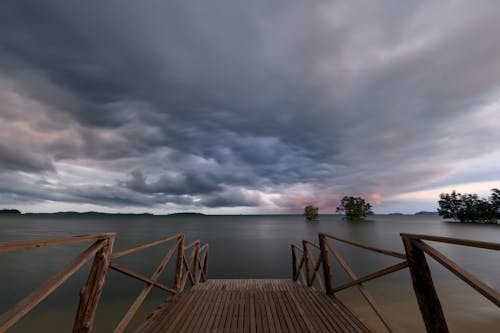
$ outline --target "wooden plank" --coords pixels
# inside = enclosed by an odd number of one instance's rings
[[[289,314],[284,302],[283,303],[282,297],[282,293],[277,292],[273,292],[274,300],[278,314],[279,315],[281,311],[281,313],[282,317],[286,326],[282,327],[288,329],[288,331],[295,331],[295,327],[294,323],[292,323],[290,314]]]
[[[149,329],[142,332],[273,332],[327,332],[346,333],[369,332],[358,327],[354,321],[350,321],[347,316],[326,294],[301,287],[291,280],[265,279],[258,280],[212,280],[184,291],[176,296],[188,295],[188,297],[178,298],[179,302],[170,302],[162,309],[163,313],[158,313],[152,318],[155,322],[141,326]]]
[[[78,270],[93,256],[107,244],[106,239],[100,239],[95,242],[79,255],[69,264],[64,267],[64,268],[19,302],[12,308],[0,316],[0,332],[4,332],[55,290]]]
[[[292,262],[292,276],[294,281],[296,281],[298,277],[297,266],[297,258],[296,254],[295,245],[293,244],[291,244]]]
[[[127,255],[141,251],[148,248],[156,246],[177,238],[179,242],[179,238],[183,237],[182,233],[177,235],[171,236],[158,240],[145,244],[144,244],[131,248],[117,252],[113,253],[111,256],[112,259],[114,259]]]
[[[174,280],[174,287],[177,291],[181,291],[182,290],[181,285],[181,281],[183,268],[184,256],[184,235],[181,234],[181,236],[178,243],[177,256],[175,273]]]
[[[317,313],[320,320],[328,329],[329,331],[338,332],[350,332],[338,319],[335,312],[329,311],[321,304],[317,295],[314,291],[302,291],[301,293],[304,299],[313,313]]]
[[[185,298],[179,300],[178,306],[173,308],[177,310],[171,317],[168,321],[164,320],[160,323],[163,325],[157,327],[159,332],[178,332],[182,326],[188,313],[189,313],[196,299],[196,294],[192,293],[185,293],[187,294]]]
[[[116,233],[104,233],[100,234],[81,235],[68,237],[56,238],[44,240],[39,240],[16,242],[0,243],[0,253],[5,252],[10,252],[29,249],[42,247],[57,246],[80,243],[93,240],[102,240],[114,237],[116,236]]]
[[[82,289],[80,293],[80,299],[73,326],[73,332],[89,332],[91,331],[98,303],[104,287],[105,279],[107,273],[114,241],[114,236],[102,241],[104,245],[95,255],[86,284]]]
[[[288,294],[292,301],[297,307],[297,311],[299,312],[299,316],[304,322],[309,332],[316,332],[327,331],[327,327],[323,326],[321,321],[314,320],[314,314],[310,311],[311,306],[302,296],[300,292],[294,291]]]
[[[333,304],[334,302],[336,306],[345,316],[340,315],[340,318],[347,320],[353,325],[359,329],[359,332],[370,333],[372,332],[361,320],[346,304],[342,302],[334,296],[329,296]],[[358,332],[358,330],[355,331]]]
[[[393,251],[391,251],[374,247],[362,244],[348,240],[340,238],[330,234],[324,233],[320,233],[320,239],[323,235],[323,237],[327,237],[350,245],[356,247],[361,248],[382,254],[402,259],[406,259],[406,258],[405,254]]]
[[[205,321],[202,326],[197,327],[196,326],[195,331],[201,331],[203,326],[204,327],[208,330],[212,330],[218,312],[222,302],[221,303],[223,293],[219,292],[218,292],[214,294],[215,298],[215,300],[212,306],[211,307],[209,314],[205,320]],[[207,304],[212,304],[209,302],[207,302]]]
[[[262,292],[263,296],[264,303],[262,307],[261,306],[261,311],[264,311],[267,320],[263,321],[263,331],[275,332],[279,332],[286,331],[286,327],[285,329],[280,322],[280,318],[277,311],[276,304],[272,300],[272,296],[267,293]]]
[[[249,294],[249,332],[252,333],[256,333],[257,331],[256,311],[255,300],[255,293],[251,293],[253,294]]]
[[[423,241],[403,237],[403,241],[407,256],[412,279],[413,286],[421,313],[427,330],[427,332],[448,332],[448,327],[443,313],[442,308],[433,283],[431,272],[426,261],[425,255],[422,249],[415,244]]]
[[[307,241],[303,240],[304,258],[304,262],[306,273],[306,286],[310,287],[311,285],[312,287],[312,280],[310,268],[310,257],[311,257],[308,246],[307,245]]]
[[[300,303],[295,302],[295,298],[291,297],[291,291],[287,291],[282,293],[286,305],[289,313],[293,320],[296,324],[297,330],[300,332],[314,332],[313,325],[309,321],[304,315],[304,311],[300,307]]]
[[[400,233],[402,238],[412,239],[416,239],[432,241],[453,244],[457,245],[473,247],[494,250],[500,250],[500,243],[487,242],[474,240],[470,240],[455,238],[439,236],[416,234]]]
[[[261,315],[261,309],[264,305],[265,308],[264,302],[263,295],[258,289],[254,295],[255,312],[256,320],[255,318],[256,326],[256,330],[257,332],[261,332],[265,331],[263,322],[264,318],[265,312],[264,315]],[[272,331],[270,330],[266,330],[270,332]],[[273,333],[276,331],[272,330]],[[267,321],[267,316],[266,319]]]
[[[194,241],[191,243],[190,243],[184,247],[184,250],[190,249],[190,248],[200,244],[200,240],[196,240]]]
[[[194,306],[197,296],[196,294],[188,293],[184,293],[187,295],[183,298],[179,299],[173,311],[163,318],[161,322],[162,325],[158,327],[158,332],[176,332],[180,331],[186,319],[184,319]]]
[[[224,312],[226,308],[226,301],[228,296],[227,293],[221,292],[220,293],[220,303],[214,319],[214,326],[213,324],[214,329],[221,326],[220,324],[222,320]],[[222,286],[220,286],[221,291],[223,291]],[[214,288],[216,284],[217,283],[214,283]],[[214,281],[210,281],[208,283],[212,282]]]
[[[195,326],[203,325],[204,320],[211,308],[211,304],[210,299],[213,297],[208,292],[204,291],[196,290],[196,301],[191,308],[191,313],[189,321],[185,321],[181,330],[187,332],[196,332]]]
[[[333,279],[332,270],[330,265],[327,244],[328,241],[325,234],[319,233],[319,240],[323,269],[325,286],[325,290],[327,294],[333,295]]]
[[[353,286],[357,284],[363,283],[369,281],[386,275],[408,267],[408,263],[409,262],[406,261],[399,263],[378,271],[365,276],[344,284],[333,289],[333,293],[340,291]]]
[[[123,274],[148,284],[152,284],[154,286],[159,288],[172,294],[176,294],[178,290],[176,290],[158,282],[153,280],[133,271],[113,263],[111,263],[108,267]]]
[[[469,273],[463,269],[453,261],[445,256],[440,252],[434,248],[425,243],[421,241],[419,242],[415,240],[411,242],[424,251],[433,258],[447,268],[465,282],[489,300],[499,307],[500,307],[500,293],[494,289],[490,287],[473,275]]]

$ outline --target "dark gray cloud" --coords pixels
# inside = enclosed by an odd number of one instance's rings
[[[239,189],[231,189],[218,194],[214,196],[207,197],[203,199],[199,202],[199,205],[206,207],[257,207],[263,204],[263,201],[257,193],[246,192]]]
[[[5,146],[4,144],[0,143],[0,154],[1,158],[0,163],[0,172],[5,171],[16,171],[35,172],[39,172],[54,171],[54,168],[52,164],[50,159],[44,156],[28,152],[19,151],[12,147]]]
[[[338,198],[344,194],[365,195],[382,202],[400,194],[461,182],[500,181],[494,177],[500,157],[500,129],[494,120],[500,112],[500,44],[498,40],[500,5],[494,3],[446,2],[381,3],[276,1],[237,2],[226,0],[203,3],[191,1],[95,1],[2,1],[0,8],[0,170],[11,186],[2,186],[3,202],[11,204],[19,195],[34,202],[64,202],[92,204],[110,207],[193,208],[255,207],[255,211],[295,211],[311,200],[332,211]],[[478,159],[494,166],[478,166]]]

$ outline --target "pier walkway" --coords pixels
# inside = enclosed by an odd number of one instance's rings
[[[461,267],[433,246],[437,243],[500,251],[500,243],[493,243],[428,235],[401,234],[405,253],[391,251],[343,239],[331,234],[318,233],[319,244],[304,239],[301,245],[291,244],[292,279],[208,279],[208,244],[202,245],[199,239],[186,245],[184,234],[178,234],[116,252],[113,248],[116,233],[98,234],[8,243],[0,243],[0,253],[74,244],[89,243],[87,247],[63,268],[0,316],[0,333],[6,332],[10,328],[78,271],[91,264],[86,282],[80,291],[80,298],[73,325],[73,333],[91,333],[99,300],[104,289],[108,270],[144,283],[143,287],[112,332],[119,333],[130,331],[129,325],[152,289],[157,288],[166,293],[167,299],[141,323],[137,330],[143,332],[328,332],[344,333],[372,332],[361,319],[336,297],[337,293],[350,288],[357,288],[388,333],[396,332],[373,297],[366,288],[365,283],[404,269],[409,269],[416,298],[427,332],[449,332],[448,327],[426,258],[431,258],[462,280],[492,303],[496,310],[500,309],[500,292]],[[394,264],[363,276],[358,276],[342,255],[340,243],[390,257]],[[153,274],[147,276],[130,268],[122,259],[153,247],[162,247],[163,256]],[[333,284],[333,264],[345,271],[350,281]]]
[[[304,287],[290,279],[210,279],[167,300],[143,323],[138,332],[246,332],[250,333],[263,332],[371,332],[345,305],[336,298],[327,295],[323,292]]]

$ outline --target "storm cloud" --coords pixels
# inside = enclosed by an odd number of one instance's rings
[[[482,184],[485,188],[500,186],[500,46],[500,5],[494,2],[438,1],[364,3],[355,1],[185,1],[46,1],[1,1],[0,12],[0,204],[30,211],[93,208],[110,211],[139,211],[170,212],[182,210],[229,213],[244,212],[298,212],[310,202],[331,213],[343,195],[362,195],[371,199],[377,212],[434,209],[436,198],[418,196],[425,191],[458,188],[464,184]]]

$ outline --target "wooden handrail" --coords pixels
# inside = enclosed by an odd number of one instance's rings
[[[423,240],[491,250],[500,250],[500,243],[494,243],[445,237],[402,233],[401,235],[407,256],[414,289],[422,317],[426,326],[427,332],[448,332],[448,328],[439,298],[436,292],[431,273],[425,255],[427,254],[458,277],[464,281],[498,307],[500,307],[500,293],[483,282],[473,275],[469,273],[449,258]]]
[[[413,234],[401,233],[401,238],[426,240],[431,241],[451,244],[464,246],[494,250],[500,251],[500,243],[496,243],[480,241],[463,239],[446,237],[440,236],[424,235],[420,234]]]
[[[178,234],[117,252],[111,253],[116,233],[97,234],[56,238],[52,239],[5,243],[0,244],[0,252],[10,252],[43,247],[73,244],[89,241],[95,241],[69,264],[30,294],[20,301],[12,308],[0,316],[0,333],[4,332],[49,295],[93,257],[94,259],[85,285],[80,291],[80,300],[73,327],[73,332],[91,332],[97,306],[105,284],[105,278],[108,268],[140,281],[146,284],[113,332],[123,332],[153,287],[158,288],[174,295],[182,291],[188,277],[192,286],[207,280],[208,258],[209,244],[201,246],[199,239],[184,247],[184,234]],[[175,240],[161,260],[152,277],[147,277],[115,263],[112,260],[136,253],[151,247],[166,243]],[[162,272],[177,251],[174,285],[170,287],[157,281]],[[187,250],[193,250],[188,261],[186,259],[185,254]]]
[[[493,250],[500,250],[500,244],[496,243],[428,235],[401,233],[405,250],[405,254],[393,251],[386,250],[358,243],[325,233],[319,233],[320,263],[323,267],[323,273],[326,293],[331,295],[351,287],[357,287],[375,313],[389,332],[393,331],[373,298],[368,292],[363,283],[409,267],[415,292],[422,316],[426,326],[427,332],[448,332],[447,325],[425,256],[427,254],[460,278],[498,307],[500,307],[500,292],[480,280],[430,245],[425,241],[444,243]],[[330,240],[338,241],[353,246],[404,260],[401,262],[359,278],[347,263],[338,250],[333,245]],[[308,241],[302,241],[302,248],[295,244],[291,244],[292,254],[293,279],[297,281],[301,275],[303,285],[310,286],[315,277],[310,268],[310,263],[315,261],[308,247],[316,245]],[[333,276],[330,264],[329,253],[333,254],[335,259],[351,278],[351,281],[336,287],[333,286]],[[314,272],[320,267],[313,264]],[[297,255],[298,250],[302,252],[302,256]],[[307,272],[304,278],[303,267]]]
[[[319,246],[307,240],[302,240],[302,248],[294,244],[291,244],[292,256],[292,275],[294,280],[298,281],[301,276],[303,286],[311,287],[316,280],[322,289],[328,294],[333,295],[342,290],[356,286],[377,316],[389,332],[393,332],[392,328],[373,298],[363,284],[363,283],[386,275],[408,267],[405,254],[365,245],[348,240],[326,233],[319,233]],[[380,270],[362,277],[358,277],[350,267],[337,249],[331,244],[330,239],[335,240],[356,247],[400,259],[406,260],[399,263]],[[333,287],[333,276],[328,253],[332,253],[334,257],[340,265],[350,277],[352,281],[343,284],[337,287]],[[320,250],[320,254],[317,261],[311,253],[310,246]],[[323,280],[318,276],[321,265],[323,268]],[[298,256],[297,250],[302,251],[302,256]]]
[[[401,259],[406,259],[406,255],[402,253],[387,250],[374,247],[355,242],[341,238],[335,236],[327,233],[320,233],[319,236],[323,236],[329,238],[348,244],[355,247],[361,248],[382,254],[394,257]]]
[[[389,332],[393,332],[393,330],[388,322],[382,313],[382,312],[375,300],[368,291],[365,286],[361,283],[356,283],[355,285],[361,293],[362,295],[378,317]],[[328,248],[340,264],[342,268],[343,268],[353,281],[358,279],[357,275],[355,274],[345,260],[329,241],[327,241],[326,244]]]
[[[112,263],[109,266],[109,268],[122,273],[138,280],[152,285],[172,294],[177,294],[177,290],[176,290],[158,282],[146,277],[141,274],[140,274],[116,264]]]
[[[128,249],[116,253],[111,255],[113,259],[121,257],[144,250],[151,247],[156,246],[176,240],[168,249],[167,253],[163,257],[153,275],[149,278],[115,263],[111,262],[109,267],[114,270],[135,279],[143,282],[146,284],[121,320],[113,332],[117,333],[122,332],[126,329],[136,313],[154,286],[167,292],[171,295],[179,294],[184,288],[188,277],[192,286],[196,285],[201,280],[205,282],[207,278],[208,244],[201,246],[199,239],[186,246],[184,244],[185,234],[177,234],[177,235],[166,237],[162,239]],[[174,286],[170,287],[158,282],[158,278],[170,260],[177,251],[177,255],[174,280]],[[188,263],[185,255],[186,250],[193,249]]]
[[[334,293],[368,281],[378,278],[397,271],[408,267],[408,263],[409,262],[405,261],[394,265],[378,271],[360,278],[358,278],[350,282],[344,284],[333,289],[332,292]]]
[[[149,280],[143,288],[125,315],[117,326],[114,331],[116,333],[124,331],[153,287],[158,278],[168,262],[175,252],[177,248],[179,242],[183,241],[184,237],[182,234],[178,238],[176,243],[172,246],[169,249],[165,255],[160,262],[157,268]]]
[[[57,246],[80,243],[92,240],[102,240],[117,236],[116,233],[103,233],[101,234],[79,235],[75,236],[55,238],[44,240],[36,240],[4,243],[0,243],[0,253],[5,252],[11,252],[29,249],[42,247]]]
[[[323,282],[319,276],[319,271],[322,262],[320,257],[316,260],[312,254],[309,248],[311,246],[317,249],[321,249],[318,245],[306,240],[302,240],[302,248],[294,244],[291,244],[292,256],[292,272],[293,280],[298,282],[305,286],[309,287],[313,287],[315,282],[317,282],[318,288],[324,291],[325,289]],[[298,262],[298,256],[296,252],[297,250],[303,253],[300,257],[300,262]],[[299,282],[299,276],[302,279]],[[305,268],[305,274],[303,273]]]
[[[19,302],[12,308],[0,316],[0,332],[4,332],[18,321],[75,273],[87,262],[94,256],[94,259],[86,286],[82,290],[80,303],[78,308],[73,331],[86,332],[91,330],[96,308],[101,294],[107,269],[107,265],[116,233],[107,233],[105,234],[99,234],[57,238],[45,240],[40,240],[0,244],[1,252],[9,252],[49,246],[65,245],[79,243],[91,240],[95,240],[95,242],[82,252],[70,263],[48,280]]]
[[[174,239],[178,239],[179,237],[183,237],[183,235],[181,234],[177,234],[172,236],[171,236],[158,240],[145,244],[140,245],[132,248],[117,252],[111,254],[111,259],[115,259],[123,256],[141,251],[147,248],[159,245],[167,242]]]

